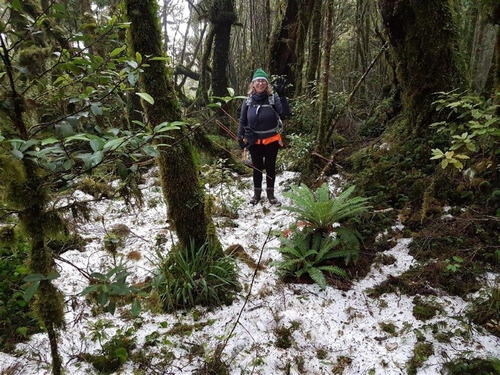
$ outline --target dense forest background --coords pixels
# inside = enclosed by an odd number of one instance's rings
[[[6,280],[0,282],[3,303],[0,344],[5,347],[27,335],[6,327],[35,329],[14,313],[14,304],[28,314],[34,311],[50,338],[54,373],[61,373],[56,332],[64,327],[63,297],[52,282],[57,275],[53,259],[79,243],[67,217],[89,218],[88,201],[61,202],[60,197],[78,189],[92,194],[96,200],[122,198],[131,206],[142,203],[138,185],[144,172],[157,165],[170,221],[178,239],[177,255],[192,248],[208,250],[213,261],[226,259],[212,222],[213,204],[204,196],[200,166],[223,163],[241,175],[247,173],[234,138],[239,108],[254,70],[263,67],[273,78],[285,77],[293,115],[285,121],[283,133],[286,143],[281,168],[300,172],[300,182],[315,190],[333,174],[340,173],[357,188],[357,193],[369,199],[373,209],[346,223],[363,237],[364,261],[348,266],[366,270],[381,245],[374,238],[399,219],[405,226],[406,235],[412,236],[417,259],[437,258],[436,262],[421,271],[428,281],[462,294],[475,288],[476,275],[485,270],[498,270],[500,256],[499,239],[500,195],[499,180],[500,0],[224,0],[176,1],[128,0],[92,1],[10,0],[0,3],[0,212],[2,256],[10,259],[0,269]],[[484,325],[500,319],[500,297],[497,288],[486,312],[476,314]],[[207,300],[222,302],[228,291],[237,289],[234,271],[228,265],[223,288]],[[414,275],[398,282],[399,287],[419,289]],[[102,292],[101,306],[113,310],[117,301]],[[457,218],[451,222],[439,221],[446,207]],[[450,259],[454,259],[456,278],[435,270],[449,270]],[[180,261],[173,256],[167,259],[165,269]],[[111,189],[110,181],[119,181],[118,186]],[[174,300],[168,308],[179,307]],[[176,288],[167,282],[164,289]]]

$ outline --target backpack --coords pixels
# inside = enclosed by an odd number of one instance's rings
[[[269,104],[263,105],[260,107],[273,107],[274,110],[275,102],[275,94],[272,94],[268,96]],[[252,104],[252,99],[250,95],[246,97],[246,104],[247,106],[251,106]]]
[[[271,107],[276,114],[278,121],[278,125],[276,129],[272,129],[278,131],[283,127],[283,123],[275,108],[275,95],[277,94],[273,94],[269,95],[268,100],[269,104],[261,105],[259,106],[262,107]],[[251,95],[248,95],[246,99],[246,103],[247,107],[249,107],[253,105]]]

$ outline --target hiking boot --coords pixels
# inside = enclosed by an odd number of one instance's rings
[[[270,204],[279,206],[282,204],[275,198],[274,193],[274,188],[267,188],[266,191],[268,200]]]
[[[261,199],[262,188],[254,188],[254,194],[249,203],[253,205],[256,205]]]

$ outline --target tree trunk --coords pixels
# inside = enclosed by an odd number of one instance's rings
[[[322,156],[328,149],[329,139],[327,139],[327,131],[329,124],[328,96],[329,88],[330,60],[331,47],[333,43],[333,27],[332,23],[333,19],[333,0],[328,0],[327,5],[326,34],[323,61],[323,75],[321,84],[320,103],[320,118],[316,142],[316,151]]]
[[[397,73],[402,89],[402,98],[408,122],[407,132],[414,136],[428,136],[428,127],[434,120],[437,112],[432,108],[433,94],[439,91],[447,91],[464,86],[465,80],[465,64],[459,56],[459,32],[456,19],[457,13],[457,0],[378,0],[397,69]]]
[[[212,58],[212,87],[213,95],[221,97],[228,94],[229,77],[228,73],[229,69],[229,60],[230,40],[231,28],[237,17],[234,8],[233,0],[214,0],[209,18],[214,28],[214,40]]]
[[[320,49],[321,31],[322,11],[322,7],[323,1],[315,1],[314,6],[312,18],[311,38],[309,54],[310,56],[306,74],[306,78],[308,90],[309,94],[312,94],[315,83],[317,79],[317,74],[319,70],[320,60]]]
[[[298,18],[298,0],[288,0],[284,17],[280,24],[279,31],[272,36],[269,44],[270,68],[270,73],[287,77],[288,82],[295,84],[294,68],[295,66],[295,46],[297,38]]]
[[[296,63],[294,69],[294,76],[298,78],[295,81],[295,95],[301,95],[303,90],[303,69],[305,58],[305,48],[309,27],[313,12],[314,7],[317,0],[301,0],[299,8],[297,37],[297,41],[295,49]]]
[[[169,132],[170,137],[161,140],[168,145],[160,147],[161,154],[158,159],[162,187],[168,209],[168,216],[173,228],[176,232],[181,246],[189,248],[191,240],[198,249],[208,240],[215,246],[217,239],[207,239],[208,233],[209,219],[205,211],[205,197],[199,182],[192,148],[183,129]],[[141,85],[144,91],[153,97],[155,101],[154,105],[143,103],[144,108],[149,124],[153,128],[163,122],[180,120],[180,113],[172,79],[172,72],[168,70],[164,61],[148,61],[149,66],[144,67],[144,73],[141,77]],[[131,23],[130,30],[130,39],[132,50],[146,58],[146,56],[162,56],[162,44],[157,15],[158,5],[156,0],[125,0],[126,8],[126,13]]]

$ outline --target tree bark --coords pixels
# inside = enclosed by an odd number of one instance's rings
[[[296,96],[301,94],[303,90],[303,69],[305,58],[305,48],[309,27],[310,25],[314,7],[317,0],[301,0],[299,8],[297,38],[295,49],[296,62],[294,68],[294,76],[298,78],[295,81],[295,94]]]
[[[333,0],[328,0],[327,5],[326,32],[325,47],[323,59],[323,75],[321,84],[320,103],[320,118],[316,142],[316,151],[321,155],[327,150],[329,141],[326,136],[328,131],[329,122],[328,99],[329,84],[330,64],[330,60],[331,46],[333,42],[333,27],[332,23],[333,19]]]
[[[286,76],[288,82],[294,85],[295,81],[294,69],[296,60],[295,51],[295,45],[297,40],[298,14],[299,9],[298,4],[298,0],[288,0],[284,17],[280,25],[279,31],[272,36],[269,44],[270,68],[270,73],[282,76]]]
[[[311,32],[311,43],[309,54],[310,56],[306,74],[306,78],[308,90],[309,94],[312,94],[317,78],[320,62],[320,47],[321,31],[322,11],[322,7],[323,1],[315,1],[311,23],[312,23]]]
[[[459,32],[457,24],[457,0],[379,0],[383,20],[389,39],[393,56],[397,67],[397,73],[402,90],[402,99],[408,121],[407,131],[414,136],[425,136],[428,132],[428,125],[435,121],[436,111],[432,108],[433,94],[439,91],[447,91],[465,86],[465,63],[459,56]]]
[[[227,90],[229,83],[229,73],[228,75],[231,27],[237,18],[234,9],[234,5],[232,0],[214,0],[210,14],[210,20],[213,25],[214,35],[214,40],[212,58],[212,89],[214,96],[222,97],[228,94]]]

